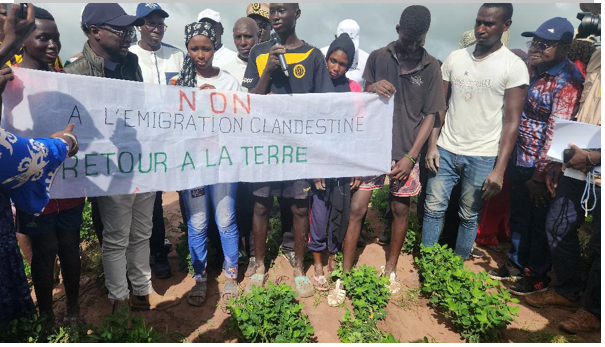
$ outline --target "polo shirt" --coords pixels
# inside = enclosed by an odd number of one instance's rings
[[[420,62],[417,67],[406,73],[402,73],[395,49],[396,40],[385,47],[373,51],[368,58],[363,76],[367,83],[375,83],[382,80],[388,80],[398,91],[393,95],[394,101],[394,107],[392,137],[392,160],[400,160],[412,148],[422,121],[426,115],[433,114],[445,109],[445,98],[443,90],[443,85],[440,67],[438,61],[426,52],[424,48],[420,48],[423,54]]]

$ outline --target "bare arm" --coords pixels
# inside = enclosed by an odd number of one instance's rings
[[[425,160],[425,166],[431,171],[436,174],[439,167],[439,162],[440,156],[437,147],[437,141],[440,134],[441,129],[444,124],[445,116],[446,111],[439,111],[439,117],[435,118],[435,122],[428,141],[428,147],[427,154]],[[446,102],[446,108],[448,104],[451,94],[451,87],[449,81],[443,81],[444,86],[444,90]]]
[[[504,95],[504,121],[500,141],[498,155],[494,169],[487,177],[482,190],[484,191],[483,196],[484,199],[490,199],[499,193],[502,188],[504,173],[517,137],[521,116],[527,93],[527,84],[523,86],[507,89]]]

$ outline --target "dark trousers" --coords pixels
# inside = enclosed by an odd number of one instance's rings
[[[167,255],[165,251],[164,245],[165,235],[165,227],[163,214],[162,199],[162,192],[157,192],[156,197],[154,202],[154,206],[152,218],[152,233],[150,239],[150,247],[151,253],[157,260],[162,259],[167,259]]]
[[[582,289],[582,282],[580,276],[580,247],[578,229],[584,221],[584,211],[581,206],[581,198],[586,182],[561,176],[556,191],[556,195],[549,208],[546,220],[546,230],[552,258],[553,268],[559,284],[554,288],[558,293],[573,301],[579,300],[579,294]],[[600,254],[601,244],[601,210],[600,187],[596,186],[597,204],[593,212],[592,235],[588,245],[594,251],[594,259],[588,277],[584,294],[582,306],[587,310],[600,318],[601,272],[601,258]],[[594,201],[592,197],[588,204],[590,207]]]
[[[528,267],[534,275],[544,278],[551,267],[551,258],[545,229],[546,215],[548,211],[548,206],[536,206],[534,202],[530,201],[530,195],[529,191],[526,187],[526,182],[531,179],[534,172],[534,168],[519,167],[510,163],[508,170],[511,184],[510,199],[510,210],[509,225],[511,233],[511,247],[507,255],[508,259],[521,271]]]
[[[236,216],[240,239],[243,241],[244,249],[247,255],[253,256],[254,248],[254,240],[252,228],[254,201],[253,195],[250,189],[250,183],[244,182],[239,182],[237,187],[236,208]]]
[[[309,250],[313,252],[321,252],[327,248],[330,254],[337,254],[341,246],[336,236],[329,229],[329,216],[331,207],[331,203],[326,200],[326,190],[316,190],[313,199],[310,224],[310,241],[308,245]]]
[[[79,249],[80,233],[83,205],[70,209],[64,210],[51,214],[36,216],[18,211],[18,224],[19,232],[29,236],[31,242],[32,252],[31,274],[40,313],[44,313],[53,318],[53,302],[54,272],[55,260],[58,254],[60,262],[67,302],[67,309],[69,313],[78,313],[78,307],[80,272],[81,266]]]

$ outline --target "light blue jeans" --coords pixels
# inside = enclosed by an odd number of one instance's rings
[[[214,216],[220,235],[224,256],[224,266],[226,278],[236,279],[238,272],[238,257],[239,235],[236,222],[235,201],[237,190],[237,183],[222,183],[183,191],[183,198],[188,218],[188,239],[192,265],[194,269],[196,282],[206,281],[207,251],[207,233],[209,222],[209,212],[211,203],[215,212]]]
[[[426,248],[438,242],[441,234],[445,212],[448,206],[451,192],[454,186],[461,180],[461,197],[459,203],[459,212],[460,222],[455,249],[455,253],[466,259],[470,255],[477,233],[480,214],[484,204],[482,187],[487,176],[494,168],[496,157],[480,156],[471,156],[457,155],[438,146],[440,157],[439,167],[437,175],[430,173],[426,189],[426,197],[424,209],[425,213],[422,232],[422,243]]]

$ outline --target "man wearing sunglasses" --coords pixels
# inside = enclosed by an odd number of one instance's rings
[[[153,309],[161,309],[174,306],[181,302],[178,298],[156,294],[152,286],[149,259],[150,253],[149,242],[152,232],[152,216],[155,197],[153,193],[131,194],[97,197],[97,204],[103,226],[102,241],[103,253],[102,257],[105,276],[105,285],[109,292],[109,298],[113,304],[113,311],[123,306],[130,306],[134,309],[148,310]],[[88,3],[83,10],[81,26],[88,39],[83,46],[82,57],[68,66],[64,71],[73,74],[143,82],[143,78],[137,56],[128,51],[136,32],[134,27],[146,24],[144,19],[126,14],[122,7],[116,3]],[[131,282],[133,295],[131,299],[127,278]]]
[[[533,38],[528,43],[528,58],[531,68],[531,74],[526,103],[523,110],[518,136],[509,169],[511,181],[510,219],[509,224],[511,232],[511,248],[508,254],[508,264],[499,270],[501,276],[491,276],[506,280],[515,277],[520,279],[510,287],[511,292],[517,295],[525,295],[546,290],[550,280],[547,274],[551,267],[551,260],[546,230],[546,219],[549,205],[552,197],[545,182],[551,163],[547,155],[554,132],[555,120],[560,119],[571,120],[575,118],[579,105],[584,79],[578,68],[566,57],[574,37],[574,27],[567,19],[556,17],[546,21],[535,31],[523,32],[521,36]]]
[[[269,18],[269,3],[250,3],[246,9],[246,13],[247,17],[251,18],[255,21],[258,28],[259,34],[259,38],[258,43],[262,43],[268,41],[270,38],[271,30],[271,26]]]
[[[145,19],[145,24],[136,28],[140,33],[140,39],[137,44],[130,47],[130,51],[138,56],[143,76],[144,83],[169,84],[171,78],[179,74],[184,60],[184,53],[179,49],[162,41],[167,28],[165,24],[165,18],[169,18],[169,14],[161,8],[159,4],[155,3],[140,3],[137,7],[136,16]]]
[[[137,7],[136,16],[144,19],[146,23],[136,28],[140,33],[141,40],[136,44],[131,45],[129,51],[137,55],[144,82],[158,84],[171,84],[171,79],[176,83],[176,78],[180,71],[184,60],[184,54],[181,50],[162,41],[166,30],[165,19],[170,15],[156,3],[140,3]],[[165,247],[165,229],[162,204],[162,192],[157,192],[153,212],[153,225],[150,243],[153,265],[153,271],[157,278],[164,279],[173,276],[167,256],[168,251]]]

